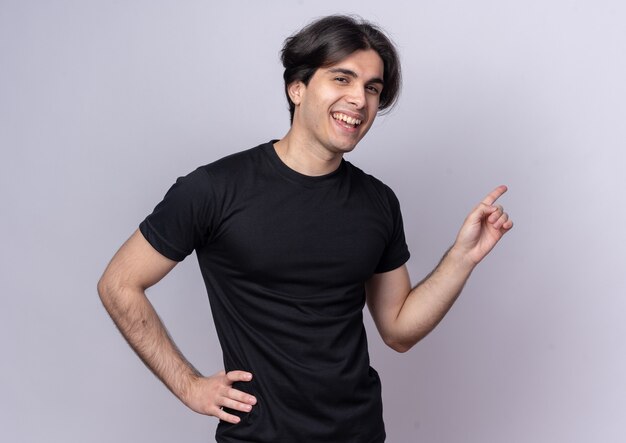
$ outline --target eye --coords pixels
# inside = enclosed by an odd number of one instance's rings
[[[370,85],[366,87],[367,90],[372,93],[378,95],[380,92],[379,88],[373,85]]]
[[[339,83],[348,83],[348,79],[345,77],[335,77],[334,80],[335,81]]]

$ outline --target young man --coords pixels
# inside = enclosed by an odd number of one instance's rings
[[[379,377],[370,366],[361,311],[366,301],[383,340],[396,351],[405,352],[434,328],[452,305],[473,269],[513,225],[496,200],[507,188],[497,187],[467,217],[454,243],[434,271],[413,289],[404,263],[409,259],[398,201],[389,188],[343,159],[369,130],[378,112],[394,104],[400,85],[400,70],[396,51],[384,34],[368,23],[339,15],[316,21],[286,40],[282,53],[286,91],[293,125],[283,138],[205,165],[178,181],[113,258],[98,285],[100,297],[117,326],[143,361],[185,405],[197,412],[218,417],[217,442],[381,442],[385,440]],[[143,292],[195,249],[208,292],[217,332],[223,351],[225,371],[209,377],[202,376],[179,352]]]

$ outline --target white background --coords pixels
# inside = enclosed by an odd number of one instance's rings
[[[355,13],[382,25],[398,45],[404,66],[404,91],[396,111],[379,119],[349,160],[392,186],[401,201],[412,258],[409,265],[414,283],[424,277],[450,244],[466,213],[493,187],[504,182],[511,190],[501,199],[517,225],[474,274],[461,298],[438,328],[406,355],[386,349],[367,318],[372,363],[382,376],[388,442],[568,442],[626,442],[625,264],[626,32],[626,4],[620,0],[434,1],[393,2],[369,1],[48,1],[0,0],[0,328],[0,440],[4,442],[212,442],[216,420],[189,412],[148,372],[119,335],[96,297],[96,283],[108,260],[179,176],[220,157],[284,135],[289,126],[278,53],[284,39],[312,19],[332,12]],[[221,356],[197,264],[191,256],[149,294],[186,357],[207,375],[221,369]]]

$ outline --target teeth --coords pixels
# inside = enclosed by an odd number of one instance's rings
[[[360,119],[353,118],[342,113],[333,113],[333,118],[343,121],[351,125],[358,125],[362,124]]]

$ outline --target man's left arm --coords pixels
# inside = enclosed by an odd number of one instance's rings
[[[466,218],[452,247],[448,250],[435,269],[415,287],[411,289],[409,276],[405,265],[391,271],[374,275],[366,284],[367,303],[375,323],[385,343],[398,352],[405,352],[430,332],[441,321],[461,292],[473,269],[493,248],[513,224],[508,215],[500,205],[494,203],[507,190],[506,186],[499,186],[481,201]]]

